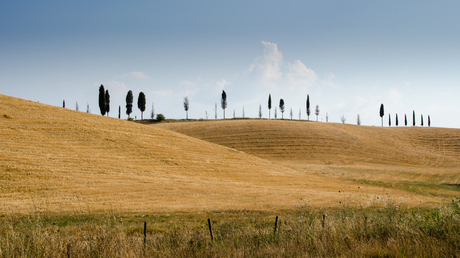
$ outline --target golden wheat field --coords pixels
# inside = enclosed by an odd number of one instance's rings
[[[384,205],[389,202],[411,206],[437,205],[458,194],[460,130],[435,128],[385,128],[284,120],[242,120],[204,121],[148,125],[46,105],[0,94],[0,213],[27,213],[32,212],[63,213],[78,212],[87,213],[109,211],[134,213],[200,212],[234,210],[285,210],[297,206],[332,207],[345,204],[366,207]]]

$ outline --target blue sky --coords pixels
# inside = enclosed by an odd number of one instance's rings
[[[0,6],[0,93],[57,106],[65,99],[67,108],[74,109],[76,101],[84,112],[88,103],[92,113],[98,114],[98,89],[101,84],[111,93],[111,117],[118,116],[118,106],[122,106],[122,117],[126,119],[125,108],[125,97],[128,90],[132,90],[136,99],[141,90],[147,97],[147,109],[143,116],[148,117],[154,102],[155,113],[162,113],[168,118],[185,118],[182,101],[186,95],[190,100],[189,118],[197,118],[214,118],[214,105],[218,104],[218,119],[223,116],[220,106],[221,90],[227,91],[228,105],[225,117],[241,116],[244,107],[245,117],[257,117],[260,104],[264,117],[268,117],[268,93],[272,96],[273,106],[277,106],[280,98],[284,98],[286,109],[285,118],[289,117],[291,107],[294,119],[306,119],[305,105],[306,95],[310,95],[312,111],[317,104],[320,110],[319,121],[326,121],[326,112],[330,122],[340,122],[340,116],[346,116],[346,122],[355,124],[358,113],[363,125],[380,125],[379,108],[382,102],[385,106],[385,125],[388,125],[388,114],[399,116],[400,124],[405,113],[410,119],[415,109],[418,125],[421,114],[431,116],[432,126],[460,128],[457,112],[460,108],[460,72],[460,2],[452,1],[110,1],[1,1]],[[140,112],[136,107],[131,116],[140,117]]]

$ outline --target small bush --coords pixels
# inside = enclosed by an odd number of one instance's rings
[[[159,122],[166,120],[165,119],[164,115],[162,114],[157,114],[156,120]]]

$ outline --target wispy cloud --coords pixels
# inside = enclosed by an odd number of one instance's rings
[[[283,57],[282,53],[278,49],[277,44],[269,42],[262,41],[264,48],[264,53],[262,57],[257,57],[251,65],[249,66],[248,71],[249,72],[257,71],[260,72],[261,78],[266,80],[277,79],[282,76],[282,72],[280,71],[280,67],[283,61]]]
[[[308,86],[310,86],[315,82],[317,78],[317,74],[311,69],[307,68],[300,60],[295,60],[293,64],[288,64],[288,67],[289,71],[286,76],[290,83],[294,86],[299,86],[299,85],[305,88]]]
[[[259,86],[266,88],[267,86],[274,90],[288,89],[294,91],[300,90],[304,93],[310,87],[316,83],[318,79],[318,76],[313,69],[309,68],[300,60],[295,60],[291,63],[289,62],[285,63],[283,55],[276,43],[261,41],[264,48],[262,56],[257,57],[247,70],[248,73],[253,73],[258,79]]]
[[[336,78],[334,74],[330,73],[326,74],[324,79],[322,80],[321,81],[321,85],[324,86],[332,87],[336,88],[340,87],[340,84],[337,84],[335,78]]]
[[[124,84],[126,83],[115,81],[108,81],[105,83],[103,83],[105,89],[109,90],[109,92],[112,98],[119,98],[125,96],[129,90],[129,88]]]
[[[219,90],[220,91],[224,90],[225,86],[229,85],[232,83],[225,80],[227,79],[223,79],[219,81],[218,81],[215,83],[217,87]]]

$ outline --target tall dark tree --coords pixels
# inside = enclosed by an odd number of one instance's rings
[[[262,108],[260,104],[259,106],[259,114],[258,115],[260,120],[262,117]]]
[[[142,92],[140,92],[138,96],[138,100],[137,103],[138,107],[141,112],[141,120],[143,120],[143,112],[145,111],[146,107],[146,98],[144,93]]]
[[[282,114],[282,119],[284,119],[284,115],[285,107],[284,100],[282,99],[280,99],[279,106],[280,110]]]
[[[290,118],[292,121],[293,117],[293,111],[291,106],[290,111]]]
[[[407,119],[407,115],[405,113],[405,126],[409,125],[408,124]]]
[[[357,114],[357,125],[361,125],[361,121],[360,116],[361,115]]]
[[[126,97],[126,113],[128,116],[129,119],[130,117],[131,112],[132,114],[133,102],[133,94],[131,90],[129,90]]]
[[[227,96],[225,91],[223,90],[222,89],[221,102],[221,107],[223,110],[223,116],[225,120],[225,110],[227,107]]]
[[[431,126],[431,122],[430,115],[428,115],[428,126],[430,127]]]
[[[108,89],[107,89],[105,93],[105,102],[106,112],[107,116],[109,116],[110,106],[110,97]]]
[[[269,114],[269,118],[270,120],[271,106],[272,108],[271,94],[269,94],[268,103]]]
[[[310,112],[311,114],[310,109],[310,105],[309,96],[307,93],[306,107],[306,111],[308,119],[309,121]]]
[[[63,108],[65,108],[65,100],[63,100]]]
[[[417,125],[416,124],[415,117],[415,111],[413,111],[413,126]]]
[[[316,105],[315,112],[316,118],[317,123],[318,121],[318,117],[320,113],[319,105]]]
[[[396,118],[395,125],[398,126],[399,124],[398,118],[398,114],[396,114]]]
[[[392,115],[388,114],[389,120],[389,125],[391,128],[391,116]]]
[[[379,116],[380,114],[381,120],[381,124],[383,128],[383,121],[384,111],[384,107],[383,102],[380,107]]]
[[[186,112],[186,118],[188,121],[188,116],[189,104],[189,100],[187,96],[184,98],[183,106],[184,104],[184,109]]]
[[[118,117],[120,120],[121,118],[121,107],[119,104]]]
[[[424,124],[423,121],[423,115],[421,115],[421,124],[422,128]]]
[[[101,86],[99,88],[99,102],[98,102],[101,114],[102,115],[104,116],[106,113],[106,105],[105,90],[103,85],[101,83]]]

